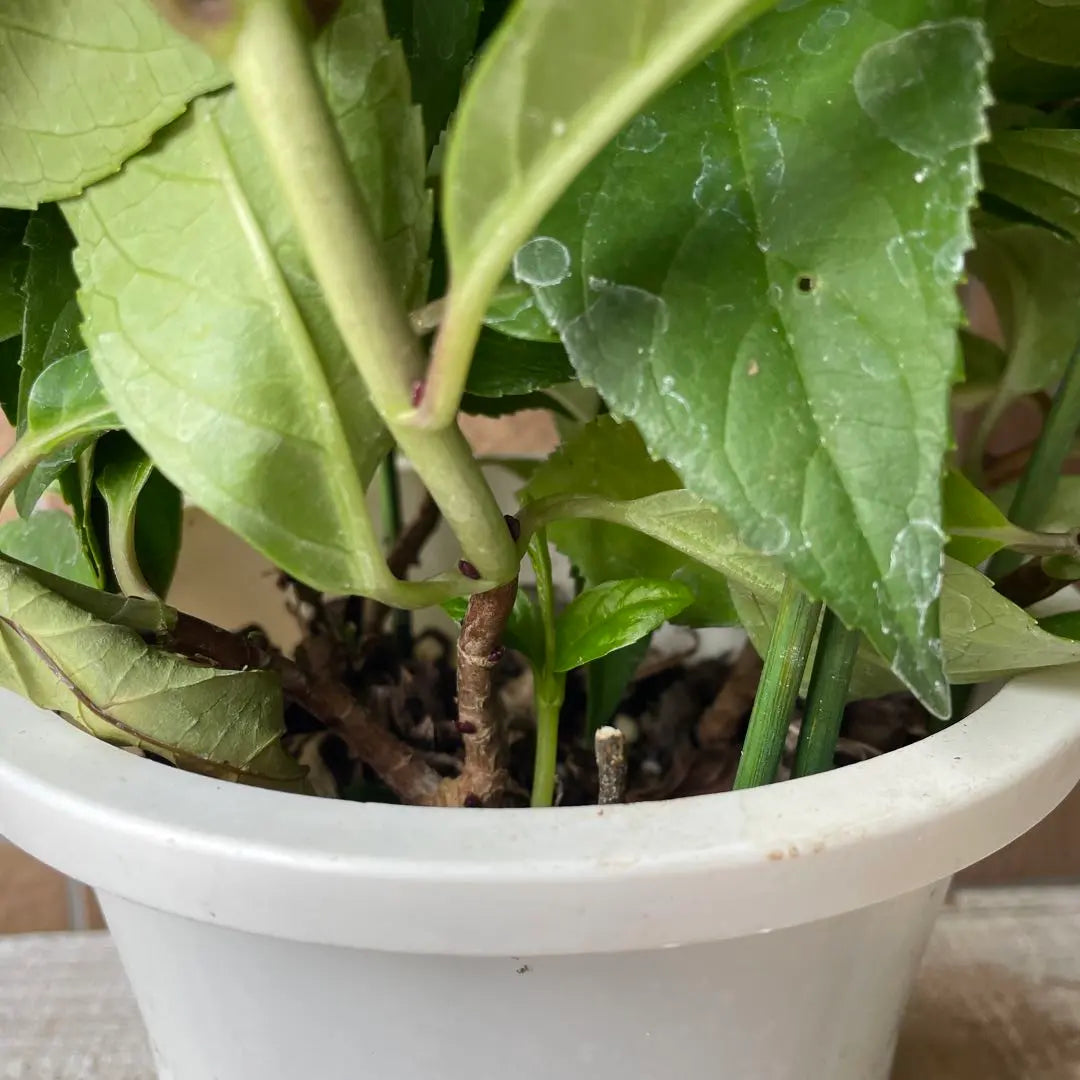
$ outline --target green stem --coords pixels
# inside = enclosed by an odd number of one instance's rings
[[[534,808],[552,807],[556,780],[559,722],[565,691],[565,674],[556,674],[545,680],[538,680],[535,700],[537,724],[537,738],[531,804]]]
[[[553,667],[555,647],[554,593],[550,555],[545,529],[539,528],[528,543],[528,553],[535,572],[538,603],[543,630],[543,657],[538,669],[534,670],[535,683],[534,698],[537,728],[537,735],[531,803],[532,807],[549,807],[553,804],[556,776],[559,727],[559,720],[565,692],[565,674],[554,672]]]
[[[33,440],[24,436],[17,440],[0,461],[0,509],[5,505],[15,489],[24,477],[28,475],[47,452],[41,447],[35,444]]]
[[[1026,529],[1009,526],[984,528],[970,527],[957,527],[950,529],[950,535],[958,537],[971,537],[995,541],[1012,553],[1046,557],[1062,555],[1080,557],[1080,545],[1075,531],[1065,532],[1031,532]]]
[[[1037,527],[1050,504],[1060,475],[1080,426],[1080,344],[1070,357],[1065,373],[1053,399],[1051,407],[1009,508],[1008,517],[1017,526],[1030,529]],[[994,556],[988,567],[989,576],[996,581],[1016,568],[1023,560],[1013,552],[1003,551]]]
[[[792,578],[788,578],[783,589],[777,619],[773,629],[734,784],[735,790],[759,786],[773,782],[783,753],[788,725],[813,640],[821,604],[809,600]]]
[[[497,503],[461,433],[454,424],[437,431],[425,431],[401,421],[413,412],[415,388],[422,386],[423,356],[407,315],[383,268],[381,252],[312,64],[308,42],[289,0],[252,0],[233,42],[229,59],[235,83],[289,208],[306,252],[339,331],[369,391],[374,406],[438,504],[465,553],[482,577],[498,583],[511,579],[517,571],[516,554]]]
[[[799,777],[828,770],[832,768],[850,681],[861,635],[858,631],[847,629],[832,610],[827,609],[824,614],[807,697],[806,709],[800,730],[793,775]]]

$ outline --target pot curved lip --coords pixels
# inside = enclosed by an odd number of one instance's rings
[[[109,747],[8,691],[0,694],[0,832],[32,854],[107,893],[197,920],[295,941],[406,952],[506,956],[635,950],[713,941],[796,925],[881,902],[940,880],[1010,842],[1053,809],[1080,778],[1080,664],[1018,677],[969,717],[924,741],[844,769],[753,790],[628,806],[460,811],[333,801],[243,787],[173,770]]]

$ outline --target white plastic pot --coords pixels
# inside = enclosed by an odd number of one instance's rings
[[[452,810],[349,804],[237,787],[174,771],[106,746],[8,693],[0,697],[0,830],[33,854],[97,888],[147,1023],[163,1080],[552,1080],[882,1080],[887,1076],[900,1012],[950,875],[1012,840],[1049,812],[1080,778],[1080,667],[1019,678],[964,722],[922,743],[843,770],[756,790],[656,804],[548,810]]]

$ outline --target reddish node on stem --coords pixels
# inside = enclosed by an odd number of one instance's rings
[[[480,799],[476,794],[471,793],[466,795],[463,801],[463,806],[467,808],[478,808],[482,806],[482,803]]]
[[[417,379],[412,383],[411,398],[411,403],[414,408],[418,408],[422,403],[426,387],[425,379]]]
[[[487,657],[488,663],[493,665],[498,663],[504,654],[504,649],[502,646],[498,646],[490,652]]]
[[[458,568],[462,575],[472,580],[479,580],[481,576],[480,573],[474,565],[466,560],[463,559],[458,562]]]
[[[458,720],[455,723],[455,727],[458,732],[463,735],[471,735],[477,733],[477,728],[475,724],[470,721]]]

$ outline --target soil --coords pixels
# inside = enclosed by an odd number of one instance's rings
[[[720,792],[731,788],[760,670],[760,662],[749,646],[735,657],[700,659],[649,653],[636,672],[611,722],[624,734],[628,763],[627,801],[645,801]],[[308,635],[296,654],[297,663],[309,673],[343,678],[373,718],[403,740],[443,776],[455,776],[461,764],[462,740],[456,725],[454,644],[447,636],[429,630],[411,641],[403,631],[369,631],[358,638],[364,615],[335,602],[313,605],[310,595],[297,606]],[[309,769],[309,782],[317,795],[358,800],[397,801],[376,775],[351,757],[344,741],[295,704],[288,707],[286,747]],[[839,767],[915,742],[928,733],[928,715],[911,696],[901,694],[848,705],[834,762]],[[510,781],[505,804],[527,806],[535,743],[531,670],[520,655],[507,649],[494,669],[494,684],[508,736]],[[591,741],[585,735],[585,686],[580,672],[571,672],[560,723],[560,749],[556,797],[558,806],[596,803],[599,779]],[[793,716],[779,779],[789,776],[801,716]]]

